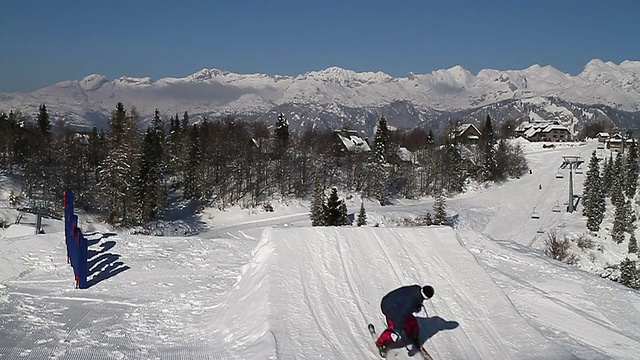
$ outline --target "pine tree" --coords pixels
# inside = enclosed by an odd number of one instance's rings
[[[41,133],[49,133],[51,129],[52,125],[45,104],[42,104],[39,108],[39,112],[37,118],[37,126]]]
[[[446,185],[443,187],[448,191],[454,193],[459,193],[463,191],[464,187],[463,164],[463,159],[459,149],[459,145],[451,143],[446,146],[446,160],[444,166],[445,179],[442,179]]]
[[[429,212],[425,214],[424,219],[426,225],[429,226],[433,225],[433,219],[431,213],[429,213]]]
[[[498,143],[498,147],[495,153],[495,162],[496,166],[494,180],[497,181],[503,181],[507,179],[508,171],[510,166],[509,162],[509,149],[507,143],[505,139],[501,139]]]
[[[185,168],[183,172],[184,192],[184,199],[191,199],[200,200],[202,196],[201,181],[201,177],[199,176],[201,164],[203,157],[202,151],[200,147],[200,141],[199,128],[197,124],[194,124],[189,130],[187,137],[188,141],[185,145],[187,152],[187,158],[185,162]]]
[[[636,289],[640,289],[640,284],[639,271],[635,262],[631,260],[627,257],[620,263],[620,277],[619,282],[624,285],[631,288]]]
[[[615,161],[613,165],[613,175],[612,184],[610,192],[611,200],[612,204],[617,207],[624,205],[625,198],[624,191],[624,184],[626,183],[625,176],[624,168],[623,167],[622,154],[618,153],[616,157]]]
[[[369,191],[379,202],[383,206],[388,203],[389,171],[387,165],[389,158],[390,134],[386,119],[382,115],[377,127],[374,139],[374,148],[370,155],[369,180]]]
[[[314,181],[314,185],[310,207],[310,218],[313,226],[324,226],[326,225],[325,221],[326,217],[324,213],[324,191],[320,183],[319,179],[316,178]]]
[[[131,221],[129,211],[132,206],[131,200],[135,198],[133,180],[136,169],[135,159],[138,154],[139,148],[138,115],[134,108],[128,117],[122,103],[118,103],[109,123],[109,131],[106,137],[108,152],[99,172],[100,181],[98,185],[100,197],[107,206],[109,223],[118,225],[127,224]]]
[[[627,150],[627,155],[625,163],[625,180],[624,189],[625,193],[628,198],[634,198],[636,193],[638,177],[638,156],[637,145],[634,140]]]
[[[326,222],[326,226],[340,226],[348,224],[348,220],[346,212],[346,204],[338,197],[337,188],[333,187],[327,200],[327,203],[324,207],[324,211]]]
[[[584,183],[583,198],[583,215],[587,217],[587,227],[590,231],[597,232],[599,229],[604,217],[605,195],[602,184],[602,180],[600,173],[598,159],[594,150],[590,159],[589,166]]]
[[[367,224],[367,216],[365,211],[364,202],[362,202],[361,205],[359,213],[357,219],[357,226],[362,226]]]
[[[613,157],[611,152],[609,159],[605,161],[604,166],[602,177],[602,184],[604,189],[606,189],[606,196],[611,196],[611,189],[613,188],[614,170],[614,162]]]
[[[611,232],[612,239],[618,244],[622,243],[624,240],[624,233],[628,226],[628,221],[627,219],[628,215],[626,211],[627,209],[624,203],[616,207],[613,225]]]
[[[274,132],[275,146],[275,159],[282,159],[285,155],[289,146],[290,133],[289,130],[289,123],[284,114],[280,113],[278,116]]]
[[[290,181],[289,170],[289,163],[290,140],[289,123],[282,112],[280,113],[277,120],[274,132],[274,158],[276,162],[276,170],[275,168],[277,183],[278,183],[281,195],[284,196],[288,193],[289,179]]]
[[[383,115],[379,120],[374,137],[374,151],[377,158],[379,158],[382,163],[386,163],[389,162],[390,158],[391,145],[390,140],[390,130],[389,130],[386,118]]]
[[[436,197],[434,202],[433,209],[434,213],[433,222],[436,225],[443,225],[447,224],[446,215],[446,200],[444,194],[444,192],[440,192]]]
[[[481,181],[491,181],[495,180],[497,171],[497,165],[495,155],[495,150],[493,145],[494,137],[493,129],[491,119],[488,114],[482,130],[482,139],[483,159],[481,171]]]
[[[151,126],[147,131],[144,137],[142,145],[142,155],[139,159],[138,171],[136,176],[135,191],[138,208],[138,213],[139,219],[143,224],[158,219],[162,214],[167,195],[164,179],[164,172],[166,167],[164,161],[165,157],[164,152],[164,131],[162,127],[158,110],[156,109],[155,114]]]
[[[346,205],[346,202],[343,200],[340,205],[339,208],[340,215],[338,223],[340,225],[351,225],[351,223],[348,216],[348,209]]]
[[[635,236],[635,232],[632,232],[629,239],[628,250],[629,253],[637,253],[638,251],[638,246],[637,241]]]

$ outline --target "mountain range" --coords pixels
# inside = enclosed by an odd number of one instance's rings
[[[262,74],[239,74],[216,69],[205,69],[183,78],[166,77],[154,81],[150,78],[121,77],[113,81],[102,75],[92,74],[80,80],[65,81],[28,93],[0,93],[0,111],[8,112],[17,109],[34,118],[40,104],[46,104],[53,119],[59,119],[76,128],[105,127],[117,103],[122,102],[128,110],[134,106],[144,121],[149,120],[157,108],[165,119],[188,111],[191,119],[235,117],[249,121],[260,120],[275,123],[277,114],[285,113],[293,130],[321,127],[338,128],[348,126],[370,136],[381,115],[385,116],[391,126],[398,128],[422,127],[438,131],[450,121],[457,121],[477,123],[489,115],[497,122],[508,120],[557,120],[577,133],[588,121],[606,121],[619,127],[634,128],[640,124],[640,61],[624,61],[619,64],[594,59],[587,63],[582,72],[575,76],[560,71],[551,66],[534,65],[522,70],[481,70],[475,75],[460,66],[434,71],[428,74],[409,74],[405,77],[393,77],[382,72],[357,72],[337,67],[333,67],[296,76],[273,76]]]

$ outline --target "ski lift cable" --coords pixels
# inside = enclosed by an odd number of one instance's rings
[[[553,183],[555,179],[555,173],[553,173],[552,176],[546,184],[544,189],[532,211],[530,218],[530,220],[535,213],[539,214],[537,210],[536,210],[545,196],[550,187],[551,183]],[[519,236],[524,227],[527,222],[523,222],[519,229],[518,230],[515,234],[515,237]],[[565,192],[564,191],[564,187],[562,191],[561,193]],[[539,219],[539,216],[535,218],[535,219]],[[565,186],[566,188],[566,183]],[[558,199],[559,201],[559,196]]]
[[[551,179],[550,177],[550,179],[543,190],[543,192],[540,196],[534,208],[539,208],[537,207],[541,204],[540,203],[545,196],[550,187],[551,183],[554,182],[555,178],[555,173]]]

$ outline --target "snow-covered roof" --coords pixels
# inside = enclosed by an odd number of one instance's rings
[[[397,153],[399,157],[402,161],[415,163],[416,164],[418,163],[416,158],[412,152],[407,149],[403,147],[399,147]]]
[[[545,127],[542,131],[542,132],[546,133],[550,132],[554,130],[564,130],[569,131],[569,129],[563,125],[553,124]]]
[[[530,122],[526,121],[521,123],[516,130],[518,132],[522,132],[526,137],[530,138],[540,132],[544,133],[548,133],[554,130],[565,130],[570,133],[572,132],[565,126],[559,124],[556,122],[549,121],[539,122]]]
[[[339,138],[344,145],[348,151],[360,152],[365,151],[370,151],[371,149],[368,143],[361,138],[357,136],[353,135],[345,136],[338,134]]]
[[[461,124],[456,127],[456,134],[459,136],[463,134],[466,131],[471,128],[475,130],[477,133],[481,133],[480,132],[475,125],[468,123],[464,124]]]

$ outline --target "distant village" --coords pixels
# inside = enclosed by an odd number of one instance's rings
[[[531,142],[564,142],[575,141],[574,135],[570,129],[556,121],[523,121],[514,131],[516,137],[521,137]],[[371,150],[370,146],[367,139],[361,137],[356,130],[335,130],[335,135],[339,153],[352,153],[367,152]],[[472,145],[477,144],[483,134],[481,132],[475,124],[468,123],[458,125],[450,136],[457,143],[465,145]],[[601,132],[596,135],[599,142],[598,149],[608,149],[612,151],[620,151],[624,152],[625,147],[634,142],[634,138],[626,137],[619,133],[611,135],[607,132]],[[402,147],[398,152],[401,159],[407,161],[412,154]]]

